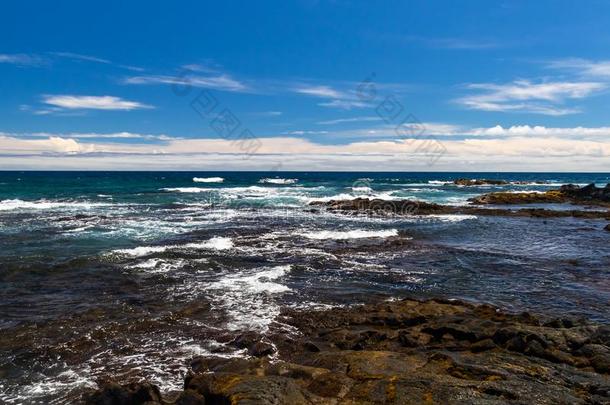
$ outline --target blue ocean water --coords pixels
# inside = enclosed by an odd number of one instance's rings
[[[453,215],[427,216],[349,216],[313,209],[309,202],[364,197],[392,200],[407,199],[455,205],[468,204],[468,198],[494,191],[545,191],[567,184],[610,183],[609,173],[378,173],[243,172],[0,172],[0,377],[0,403],[66,403],[103,376],[148,378],[166,390],[179,388],[190,356],[212,352],[234,357],[241,354],[225,345],[227,337],[246,329],[266,333],[288,328],[276,320],[283,308],[318,308],[392,298],[441,296],[495,304],[512,311],[527,310],[545,314],[579,316],[605,323],[610,322],[610,232],[602,231],[607,221],[570,218],[539,219]],[[503,179],[509,185],[465,187],[453,185],[456,178]],[[575,208],[571,206],[546,206],[553,209]]]

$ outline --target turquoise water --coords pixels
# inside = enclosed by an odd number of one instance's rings
[[[603,231],[604,220],[481,217],[453,215],[432,217],[351,216],[311,210],[311,201],[365,197],[392,200],[405,198],[444,204],[467,204],[469,198],[492,191],[546,191],[567,184],[610,183],[610,174],[445,173],[115,172],[0,172],[0,329],[3,339],[0,353],[0,403],[69,403],[101,376],[148,378],[168,392],[179,387],[191,356],[210,352],[242,356],[224,343],[243,329],[263,333],[287,332],[276,317],[284,307],[311,308],[358,303],[383,298],[441,296],[495,304],[514,311],[528,310],[551,315],[580,316],[603,322],[610,322],[610,233]],[[451,181],[460,177],[502,179],[514,183],[503,186],[457,187]]]

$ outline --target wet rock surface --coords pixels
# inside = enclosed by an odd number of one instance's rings
[[[285,311],[281,316],[282,321],[296,328],[296,333],[264,336],[278,351],[271,356],[240,358],[204,357],[194,358],[180,397],[162,400],[155,388],[147,384],[120,385],[109,383],[84,398],[87,404],[365,404],[383,403],[406,404],[438,403],[449,404],[490,404],[513,403],[550,404],[602,404],[610,402],[610,327],[575,319],[543,319],[527,313],[509,314],[490,306],[440,300],[419,301],[408,299],[362,306],[318,311]],[[261,342],[250,335],[241,340],[245,347]]]
[[[475,179],[461,178],[453,181],[453,184],[463,186],[468,186],[491,185],[506,185],[510,183],[504,180],[490,179]]]
[[[519,204],[542,203],[562,203],[587,204],[605,206],[610,206],[610,183],[603,188],[597,187],[593,184],[582,187],[570,184],[562,186],[557,190],[550,190],[543,193],[538,193],[526,192],[522,193],[506,192],[495,192],[476,197],[469,200],[472,204]]]
[[[312,202],[311,205],[325,207],[327,210],[347,214],[370,213],[404,215],[441,215],[454,214],[488,216],[525,217],[548,218],[560,218],[571,217],[593,219],[605,219],[610,220],[610,211],[576,210],[555,210],[540,208],[528,208],[514,209],[492,208],[469,206],[453,206],[410,200],[388,200],[360,198],[349,200],[334,200],[322,202]]]

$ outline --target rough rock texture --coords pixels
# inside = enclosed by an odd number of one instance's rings
[[[572,184],[562,186],[557,190],[551,190],[544,193],[518,193],[498,192],[486,194],[472,199],[469,201],[475,204],[518,204],[541,203],[563,203],[588,204],[606,206],[610,206],[610,183],[603,188],[596,187],[594,183],[581,188]]]
[[[486,208],[467,206],[452,206],[409,200],[396,200],[390,201],[377,199],[357,198],[352,200],[333,200],[326,202],[313,202],[309,205],[322,206],[331,211],[336,211],[347,214],[354,213],[387,213],[399,215],[424,215],[459,214],[489,216],[532,217],[548,218],[555,217],[573,217],[593,219],[597,218],[610,220],[610,211],[562,210],[554,210],[535,208],[519,209],[515,210]]]
[[[484,179],[473,179],[462,178],[456,179],[453,183],[457,185],[466,186],[491,185],[505,185],[510,183],[504,180]]]
[[[591,324],[581,320],[565,319],[543,319],[527,314],[506,314],[491,306],[436,300],[425,301],[403,300],[372,305],[315,312],[285,312],[281,320],[296,327],[301,333],[267,336],[278,349],[278,358],[196,358],[192,364],[192,373],[187,376],[183,392],[177,400],[164,403],[187,404],[502,404],[610,404],[610,327]],[[141,400],[129,396],[131,402],[117,402],[115,392],[133,393],[135,385],[123,387],[109,384],[86,398],[87,404],[159,404],[164,402],[152,395]],[[99,398],[110,398],[109,402],[100,402]],[[148,385],[143,385],[145,392],[151,391]]]

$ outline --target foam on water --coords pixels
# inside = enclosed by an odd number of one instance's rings
[[[25,201],[18,199],[11,199],[9,200],[4,200],[0,201],[0,211],[23,210],[41,210],[64,209],[84,209],[89,210],[97,207],[110,206],[113,204],[105,203],[82,202],[68,201],[63,202],[59,201],[37,200],[39,201]]]
[[[220,183],[224,182],[224,178],[220,177],[209,177],[205,178],[195,177],[191,180],[193,180],[193,182],[204,183]]]
[[[228,317],[226,327],[231,330],[255,330],[265,333],[280,312],[280,308],[274,297],[277,295],[291,291],[288,287],[276,281],[289,273],[291,269],[291,265],[260,268],[233,275],[228,275],[220,280],[207,285],[206,290],[212,295],[214,304],[225,312]]]
[[[385,238],[399,235],[398,234],[398,230],[394,229],[386,230],[365,230],[357,229],[359,230],[341,231],[320,231],[299,233],[300,235],[309,239],[320,240],[332,239],[337,240],[371,238]]]
[[[278,178],[263,178],[259,180],[259,183],[280,184],[280,185],[291,184],[295,184],[298,180],[298,179]]]
[[[112,253],[122,255],[136,257],[146,256],[155,253],[161,253],[170,250],[198,249],[221,250],[232,249],[233,243],[231,239],[226,237],[214,237],[207,241],[196,243],[190,243],[182,245],[149,246],[142,246],[130,249],[121,249],[113,250]]]

